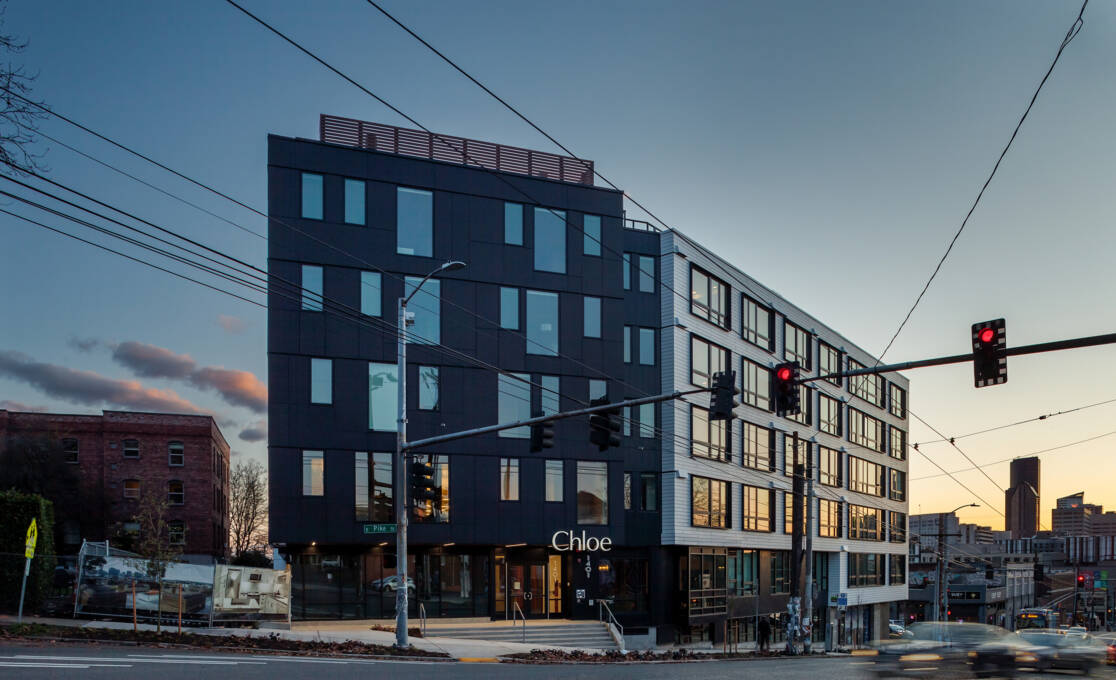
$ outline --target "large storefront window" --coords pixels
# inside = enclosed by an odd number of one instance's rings
[[[577,461],[577,520],[578,524],[604,525],[608,523],[608,486],[607,463],[603,462]]]
[[[689,618],[710,615],[723,614],[727,612],[727,577],[726,560],[727,556],[725,548],[690,548],[689,554],[680,558],[680,590],[687,592],[687,608]]]
[[[754,550],[743,550],[729,549],[727,555],[726,565],[727,575],[726,584],[728,595],[733,596],[751,595],[756,592],[758,573],[758,553]]]
[[[646,559],[632,559],[602,558],[597,561],[596,571],[597,575],[596,596],[602,599],[611,600],[610,606],[614,612],[648,612],[648,563]]]

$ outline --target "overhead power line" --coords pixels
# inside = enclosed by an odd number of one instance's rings
[[[1116,403],[1116,399],[1109,399],[1107,400],[1085,405],[1074,408],[1046,414],[1035,417],[960,435],[953,437],[914,443],[915,448],[929,444],[949,442],[1013,427],[1034,422],[1046,420],[1057,416],[1064,415],[1099,406]]]

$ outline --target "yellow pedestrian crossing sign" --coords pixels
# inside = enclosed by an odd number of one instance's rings
[[[25,556],[28,560],[34,557],[37,540],[37,524],[35,519],[33,518],[28,528],[25,547]]]

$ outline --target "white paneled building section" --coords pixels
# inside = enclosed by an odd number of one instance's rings
[[[674,232],[663,232],[660,268],[664,284],[689,298],[663,291],[661,348],[664,391],[701,387],[716,370],[736,370],[741,402],[727,431],[704,418],[709,399],[705,393],[663,405],[663,545],[789,550],[791,539],[786,517],[793,465],[793,432],[798,431],[801,455],[808,453],[814,473],[815,495],[811,528],[814,550],[829,553],[829,591],[847,593],[848,606],[906,600],[908,380],[898,374],[811,382],[803,391],[803,413],[794,419],[777,416],[772,409],[771,374],[775,364],[799,359],[804,377],[875,364],[873,356],[712,253]]]

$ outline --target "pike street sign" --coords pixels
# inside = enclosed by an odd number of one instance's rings
[[[384,523],[380,524],[363,524],[363,533],[367,534],[392,533],[396,533],[397,529],[397,525],[393,523]]]

